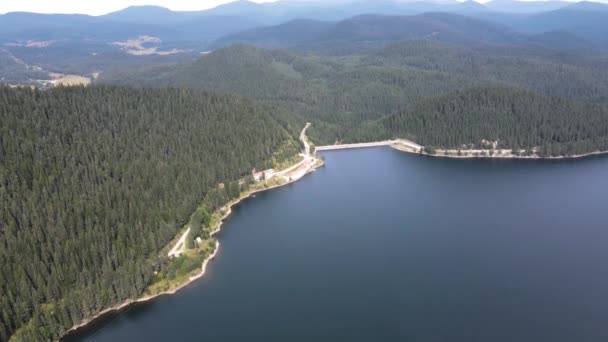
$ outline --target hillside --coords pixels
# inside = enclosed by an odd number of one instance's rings
[[[255,19],[237,16],[201,16],[196,12],[173,12],[166,9],[154,7],[135,7],[103,16],[73,15],[60,14],[56,15],[16,12],[0,15],[0,49],[4,49],[28,64],[40,67],[53,72],[87,75],[118,68],[128,67],[131,63],[139,65],[154,65],[189,60],[206,50],[208,43],[228,34],[248,29],[260,25]],[[143,45],[137,43],[147,39]]]
[[[537,46],[553,50],[571,53],[600,55],[608,51],[607,39],[603,33],[608,29],[605,25],[608,19],[608,11],[579,10],[573,5],[556,11],[526,14],[512,14],[488,12],[477,12],[466,16],[454,13],[438,12],[404,16],[374,15],[369,14],[332,22],[300,19],[273,26],[258,27],[224,36],[211,44],[212,49],[237,44],[249,44],[265,48],[288,48],[293,50],[338,55],[360,53],[401,41],[422,39],[471,47],[488,46],[513,46],[522,47]],[[603,8],[608,6],[598,5],[596,7]]]
[[[424,145],[457,149],[461,148],[484,147],[483,141],[498,141],[497,148],[516,149],[538,147],[540,155],[554,156],[573,155],[599,150],[603,151],[608,150],[608,107],[579,103],[558,98],[538,96],[533,93],[512,88],[492,87],[484,87],[455,92],[447,95],[425,100],[408,109],[366,125],[352,132],[346,141],[371,141],[397,137],[412,139]]]
[[[283,1],[256,3],[255,2],[239,0],[205,11],[205,15],[234,15],[240,13],[247,13],[265,23],[270,24],[277,24],[296,19],[308,19],[324,21],[337,21],[352,17],[366,14],[387,15],[413,15],[428,12],[440,12],[465,14],[488,10],[482,5],[472,1],[467,1],[462,3],[454,1],[431,2],[423,1],[375,0],[303,1]]]
[[[476,15],[487,20],[504,24],[519,32],[526,33],[541,33],[553,31],[557,31],[568,32],[588,41],[603,49],[608,49],[608,36],[604,33],[608,31],[608,4],[582,2],[573,4],[551,11],[537,13],[526,15],[513,16],[497,15],[489,13],[484,13]]]
[[[237,199],[252,181],[251,171],[289,165],[298,157],[303,161],[281,174],[291,181],[312,169],[309,146],[376,141],[398,138],[410,139],[429,148],[467,149],[493,146],[546,156],[572,156],[608,150],[608,5],[588,2],[494,0],[483,4],[472,1],[360,0],[291,0],[260,3],[240,0],[203,11],[180,12],[157,6],[134,6],[104,15],[9,13],[0,16],[0,341],[56,341],[67,329],[127,300],[167,290],[198,268],[216,246],[209,233],[227,212],[226,202]],[[91,86],[61,87],[61,78],[79,81],[79,76]],[[171,262],[167,255],[178,255],[181,243],[189,249]],[[266,190],[273,182],[256,185]],[[190,248],[200,235],[202,243]]]
[[[259,27],[229,35],[221,38],[217,41],[213,43],[212,47],[218,47],[237,44],[247,44],[267,48],[293,47],[317,41],[322,34],[335,25],[333,22],[327,22],[305,19],[297,19],[275,26],[267,26]]]
[[[273,118],[285,116],[277,110],[235,97],[213,95],[197,90],[160,89],[135,89],[93,86],[85,88],[58,88],[45,91],[0,87],[0,156],[3,161],[0,165],[0,246],[0,312],[0,340],[5,341],[19,328],[19,337],[24,341],[54,340],[73,325],[109,306],[140,295],[151,282],[155,272],[166,268],[167,261],[159,256],[160,250],[171,241],[205,196],[221,182],[233,185],[237,179],[250,173],[251,169],[268,167],[272,157],[291,157],[301,150],[294,132]],[[226,190],[214,190],[214,199],[206,209],[210,212],[227,202]]]
[[[24,62],[18,59],[9,52],[3,49],[0,49],[0,83],[17,84],[28,84],[37,79],[44,79],[48,77],[48,74],[37,70],[24,63]]]
[[[443,13],[428,13],[410,16],[363,15],[337,22],[326,22],[297,20],[275,26],[257,28],[224,37],[214,43],[213,47],[218,47],[241,43],[252,44],[260,47],[287,48],[343,54],[345,52],[356,51],[381,47],[389,43],[405,40],[426,39],[448,43],[472,45],[513,45],[524,41],[524,37],[506,27],[488,22],[459,15]]]
[[[527,41],[532,45],[537,45],[556,50],[560,50],[575,53],[580,53],[584,51],[589,54],[598,55],[602,54],[603,50],[596,45],[574,34],[564,31],[549,31],[533,35],[527,36]]]
[[[441,2],[377,0],[347,1],[283,1],[260,3],[237,1],[202,11],[173,11],[159,6],[134,6],[101,16],[73,14],[43,14],[16,12],[0,15],[0,46],[28,64],[55,72],[86,76],[122,68],[130,68],[130,63],[120,63],[124,59],[132,60],[134,64],[153,65],[180,62],[197,57],[204,52],[235,44],[248,44],[266,48],[280,48],[332,55],[346,55],[365,52],[404,40],[429,40],[472,47],[485,46],[538,46],[572,54],[605,54],[608,49],[606,34],[608,19],[608,5],[590,2],[576,3],[498,0],[483,5],[473,1],[462,2],[448,1]],[[137,45],[137,41],[148,39],[144,45]]]
[[[517,43],[521,37],[507,28],[491,23],[455,14],[439,13],[428,13],[414,16],[377,16],[371,15],[361,16],[339,22],[333,27],[328,30],[320,37],[322,40],[335,41],[347,40],[354,41],[375,41],[392,42],[404,40],[427,39],[450,43],[489,44],[501,45]]]
[[[346,130],[362,121],[379,118],[420,96],[428,96],[445,92],[471,82],[458,76],[450,77],[442,73],[418,70],[410,68],[380,67],[363,61],[359,58],[329,58],[313,56],[303,56],[280,50],[264,50],[249,46],[233,46],[210,53],[194,63],[162,68],[149,68],[125,74],[109,75],[100,81],[111,83],[154,86],[184,86],[226,93],[238,94],[275,104],[295,112],[308,120],[315,120],[316,124],[310,133],[317,142],[331,142]]]
[[[411,67],[428,71],[438,71],[470,79],[475,79],[524,88],[543,95],[564,97],[595,102],[608,102],[608,59],[601,57],[587,57],[566,55],[541,49],[527,48],[507,48],[495,47],[469,48],[423,41],[394,44],[371,54],[368,62],[395,67]]]
[[[315,142],[325,144],[340,140],[352,129],[366,122],[376,120],[411,106],[421,99],[443,95],[461,89],[485,85],[498,85],[522,88],[547,96],[557,96],[580,101],[603,103],[608,102],[608,61],[602,59],[573,57],[526,49],[478,48],[461,47],[426,41],[412,41],[397,44],[363,55],[340,57],[327,57],[297,54],[281,50],[266,50],[248,46],[233,46],[210,53],[194,63],[160,68],[146,68],[116,75],[109,75],[101,81],[112,83],[155,86],[184,86],[246,96],[286,108],[315,123],[309,134]]]

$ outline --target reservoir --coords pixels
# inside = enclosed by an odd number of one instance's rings
[[[327,164],[295,184],[260,194],[236,207],[218,236],[222,247],[203,278],[177,293],[106,316],[65,339],[65,341],[391,341],[608,341],[608,157],[599,157],[573,161],[507,160],[456,160],[417,156],[384,147],[366,149],[323,152]]]

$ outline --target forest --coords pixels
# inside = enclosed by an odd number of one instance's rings
[[[239,182],[254,168],[263,169],[291,159],[301,149],[297,137],[305,122],[314,123],[308,133],[313,143],[360,142],[407,137],[432,149],[479,147],[483,141],[497,142],[500,148],[533,151],[541,156],[570,156],[608,149],[608,59],[602,56],[583,56],[530,46],[478,46],[414,39],[339,55],[325,55],[299,51],[271,50],[245,45],[235,45],[213,51],[192,62],[135,67],[104,72],[94,86],[41,90],[0,86],[0,245],[0,306],[0,340],[42,341],[55,339],[72,326],[110,306],[141,295],[157,278],[155,272],[171,276],[196,266],[197,262],[182,259],[172,265],[159,253],[188,221],[197,233],[205,237],[209,214],[239,194]],[[6,66],[16,61],[4,58]]]
[[[133,85],[160,86],[179,86],[240,95],[270,103],[314,123],[309,135],[317,145],[332,144],[337,141],[364,142],[374,138],[407,137],[425,139],[419,142],[440,147],[460,148],[460,144],[478,144],[485,134],[494,135],[505,144],[517,142],[523,148],[536,148],[541,144],[572,147],[551,149],[550,154],[591,152],[606,147],[601,143],[608,134],[605,125],[597,123],[604,119],[608,102],[608,60],[604,57],[563,54],[545,49],[486,46],[476,48],[422,40],[412,40],[389,45],[380,49],[353,55],[332,57],[281,50],[270,50],[244,45],[237,45],[215,51],[192,63],[140,69],[127,73],[104,75],[102,82]],[[425,116],[424,134],[413,115],[423,107],[429,103],[452,107],[461,121],[449,116]],[[507,129],[502,126],[507,119],[514,124],[513,113],[503,110],[505,98],[518,108],[526,109],[526,119]],[[451,131],[447,140],[444,133],[433,134],[450,126],[465,126],[473,122],[479,127],[488,128],[472,135],[457,129]],[[452,101],[470,88],[478,101]],[[568,106],[546,105],[558,101]],[[493,89],[487,92],[478,92],[480,88]],[[522,97],[513,96],[514,92],[527,95]],[[537,110],[538,101],[542,102],[541,110]],[[567,118],[567,133],[563,123]]]
[[[0,15],[0,300],[0,341],[54,341],[71,327],[116,304],[141,296],[154,285],[198,268],[206,250],[191,259],[182,256],[171,262],[161,253],[186,224],[192,228],[189,245],[197,235],[207,239],[213,214],[229,200],[240,196],[241,182],[252,171],[292,162],[301,148],[297,137],[306,122],[313,123],[307,134],[315,145],[408,138],[426,146],[427,150],[476,148],[495,141],[498,147],[546,156],[570,156],[608,150],[608,52],[606,5],[583,3],[493,1],[489,3],[414,3],[372,0],[331,6],[303,2],[293,7],[287,0],[262,4],[240,1],[204,11],[180,12],[153,6],[133,7],[105,15],[50,15],[20,12]],[[94,79],[92,87],[14,88],[2,84],[37,85],[52,72],[83,74]],[[124,43],[144,36],[151,38],[140,55],[129,52]],[[501,6],[544,7],[541,12],[501,13]]]
[[[608,146],[608,107],[591,104],[583,104],[556,97],[546,97],[518,89],[497,87],[483,87],[454,92],[447,95],[422,101],[411,108],[363,126],[353,132],[344,140],[351,142],[383,140],[393,138],[408,138],[432,149],[436,147],[447,147],[459,149],[484,148],[483,141],[498,142],[495,148],[501,148],[531,151],[534,147],[540,156],[578,155],[597,150],[606,151]]]
[[[176,89],[140,89],[106,86],[59,88],[44,91],[21,88],[0,87],[0,294],[0,340],[7,341],[12,334],[16,340],[33,341],[54,340],[73,325],[111,305],[140,296],[158,268],[166,267],[158,252],[172,240],[205,198],[210,212],[227,200],[217,191],[218,183],[232,184],[255,168],[269,167],[280,149],[282,158],[292,157],[302,148],[296,139],[301,127],[291,127],[281,110],[233,96],[214,95],[198,90]]]

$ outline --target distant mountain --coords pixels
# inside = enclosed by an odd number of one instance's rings
[[[336,21],[359,15],[368,14],[393,15],[411,15],[434,11],[440,11],[454,13],[465,13],[483,11],[488,10],[482,5],[473,1],[467,1],[463,3],[452,1],[435,2],[430,1],[368,0],[324,1],[281,1],[261,3],[241,0],[225,4],[209,10],[198,13],[208,16],[244,15],[254,18],[263,23],[270,24],[277,24],[296,19],[309,19],[325,21]]]
[[[12,12],[0,16],[0,42],[23,39],[38,39],[42,36],[66,35],[72,35],[76,33],[68,31],[70,27],[74,27],[93,26],[100,22],[97,18],[85,15],[59,14],[42,14],[23,12]],[[60,30],[62,33],[55,33]]]
[[[396,41],[412,39],[427,39],[448,42],[469,43],[508,44],[517,42],[520,37],[509,29],[503,26],[459,15],[443,13],[429,13],[415,16],[377,16],[371,15],[361,16],[339,22],[322,35],[321,39],[328,40],[377,41]]]
[[[581,1],[569,5],[563,9],[572,10],[587,11],[591,11],[608,12],[608,4],[586,1]]]
[[[506,0],[494,0],[483,4],[487,9],[498,12],[519,13],[533,13],[551,11],[565,7],[571,4],[571,2],[563,1],[528,1]]]
[[[603,48],[608,48],[608,5],[596,3],[576,3],[554,11],[540,13],[520,16],[499,16],[491,17],[485,16],[484,18],[505,24],[521,32],[532,33],[539,33],[555,31],[569,32]]]
[[[284,47],[335,54],[347,54],[380,47],[388,43],[410,39],[424,39],[466,45],[507,45],[532,44],[572,52],[582,48],[588,53],[586,42],[602,50],[608,50],[608,5],[587,2],[568,4],[559,1],[541,2],[529,2],[509,0],[495,0],[489,3],[447,1],[359,0],[312,1],[281,1],[262,3],[236,1],[206,11],[178,12],[155,6],[134,6],[102,16],[62,14],[51,15],[19,12],[0,15],[0,46],[27,63],[54,70],[60,65],[71,70],[98,70],[111,64],[108,58],[123,54],[142,35],[156,41],[152,49],[140,53],[196,54],[227,45],[242,43],[274,48]]]
[[[0,16],[0,46],[28,64],[63,73],[75,73],[80,74],[102,72],[114,66],[121,66],[125,64],[137,64],[162,63],[179,60],[191,60],[191,56],[207,50],[208,43],[228,34],[252,28],[261,24],[247,17],[219,16],[204,16],[197,12],[174,12],[161,7],[147,6],[138,6],[101,16],[73,15],[51,15],[21,12],[10,13]],[[146,42],[139,45],[140,37],[154,41],[153,46]]]
[[[77,39],[107,42],[111,43],[143,35],[158,37],[165,41],[198,41],[200,45],[228,34],[261,25],[257,21],[248,17],[216,16],[206,16],[198,15],[188,12],[174,12],[158,7],[143,6],[130,8],[103,16],[98,17],[82,15],[50,15],[22,12],[18,12],[0,15],[0,44],[9,42],[33,40],[46,40]]]
[[[77,39],[93,41],[113,42],[143,35],[161,36],[168,37],[178,34],[177,30],[169,29],[154,25],[142,23],[116,22],[105,20],[103,18],[79,15],[48,15],[20,12],[0,15],[0,44],[34,40],[35,41],[56,40]]]
[[[217,41],[213,46],[218,47],[239,43],[246,43],[264,47],[284,47],[308,50],[327,51],[331,52],[379,47],[391,42],[406,40],[424,39],[469,45],[493,44],[497,45],[516,44],[524,39],[521,35],[504,26],[459,15],[443,13],[430,13],[414,16],[394,16],[364,15],[333,23],[313,21],[298,20],[275,26],[258,28],[227,36]]]
[[[286,6],[292,7],[291,3],[287,2],[282,2],[278,4],[259,4],[251,1],[241,0],[235,1],[220,5],[214,8],[204,11],[206,15],[242,15],[243,13],[247,13],[251,15],[259,14],[265,10],[265,8],[275,8],[275,13],[280,13],[285,10],[278,10],[283,8]]]
[[[176,12],[159,6],[134,6],[102,16],[70,15],[48,15],[29,13],[11,13],[0,16],[0,44],[17,40],[82,39],[101,41],[117,41],[144,35],[160,37],[163,41],[196,41],[203,45],[211,41],[230,34],[256,27],[283,24],[294,19],[305,19],[321,21],[339,21],[362,15],[374,15],[409,16],[432,12],[441,12],[472,16],[495,22],[507,24],[518,30],[537,33],[548,31],[570,31],[568,26],[555,24],[563,19],[550,17],[560,16],[552,11],[557,9],[593,13],[603,18],[588,21],[583,18],[583,29],[587,31],[589,24],[598,20],[607,22],[600,13],[608,6],[596,3],[587,2],[571,4],[561,1],[535,1],[495,0],[483,5],[474,1],[459,2],[453,1],[438,2],[413,0],[409,1],[386,0],[282,1],[262,3],[240,0],[202,11]],[[523,16],[515,16],[495,12],[506,12],[513,14],[545,12],[538,14],[549,16],[538,18]],[[580,14],[569,22],[579,22]],[[579,30],[571,32],[586,38]]]
[[[468,0],[463,2],[459,5],[451,5],[455,8],[457,8],[455,12],[465,13],[466,12],[477,12],[486,11],[488,10],[486,6],[472,0]]]
[[[114,12],[101,16],[101,18],[117,21],[121,21],[145,23],[151,23],[160,24],[173,22],[187,19],[198,14],[195,12],[174,12],[167,8],[158,6],[133,6]]]
[[[312,43],[331,27],[335,25],[334,23],[305,19],[297,19],[280,25],[255,28],[224,37],[214,44],[214,46],[220,46],[236,44],[249,44],[267,48],[277,48],[303,44]]]

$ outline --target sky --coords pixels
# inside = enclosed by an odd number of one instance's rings
[[[0,0],[0,13],[4,13],[16,11],[22,11],[42,13],[78,13],[94,15],[100,15],[119,10],[129,6],[142,5],[156,5],[166,7],[175,10],[201,10],[214,7],[223,3],[231,2],[234,0]],[[256,2],[270,2],[274,0],[252,0]]]
[[[129,6],[142,5],[156,5],[166,7],[176,11],[197,10],[201,10],[211,8],[221,4],[233,1],[234,0],[0,0],[0,13],[4,13],[16,11],[22,11],[42,13],[78,13],[94,15],[100,15],[119,10]],[[277,0],[251,0],[257,2],[271,2]],[[486,0],[478,1],[485,2]]]

